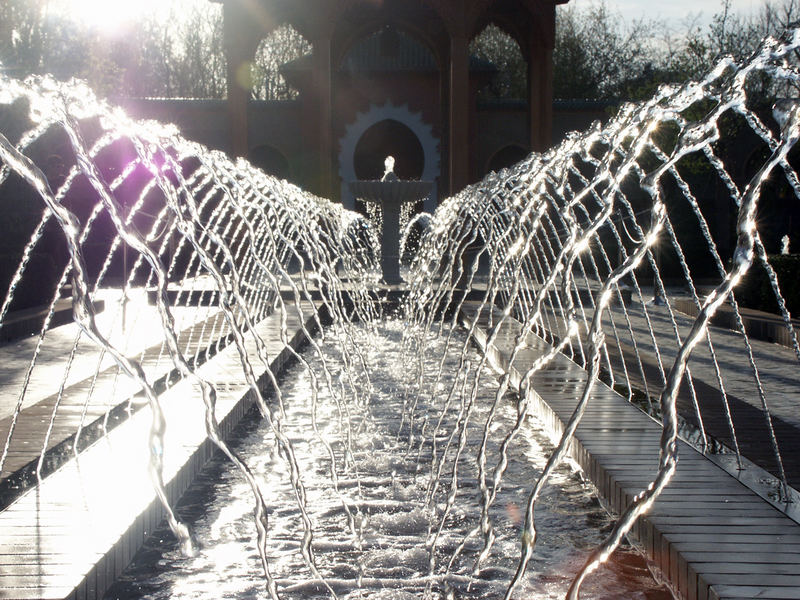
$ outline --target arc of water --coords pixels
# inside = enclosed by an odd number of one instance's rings
[[[592,354],[594,357],[592,364],[592,369],[596,376],[596,367],[598,364],[597,358],[599,355],[600,340],[603,334],[599,331],[599,316],[602,312],[602,304],[608,302],[609,295],[608,291],[611,284],[615,282],[624,272],[618,272],[609,279],[604,286],[601,295],[601,305],[598,310],[596,310],[593,320],[593,331],[594,333],[590,338],[591,343],[594,350]],[[609,201],[606,208],[601,211],[601,216],[593,224],[589,231],[590,235],[596,233],[597,228],[608,216],[607,212],[613,204]],[[564,244],[562,251],[562,257],[564,254],[565,250],[570,250],[570,253],[574,256],[577,244],[574,237],[572,243]],[[590,378],[590,382],[587,382],[587,386],[582,397],[582,401],[579,406],[585,403],[586,398],[588,398],[588,392],[592,383]],[[573,416],[572,422],[576,421],[576,416],[579,416],[577,409],[575,414]],[[548,469],[546,469],[542,477],[546,479]],[[528,519],[528,524],[532,520],[532,516],[529,510],[530,519]],[[626,172],[626,168],[621,168],[622,173]],[[628,263],[633,266],[633,261],[629,260]],[[557,457],[558,451],[554,453],[554,457]],[[658,223],[654,223],[654,227],[658,225]],[[542,480],[540,477],[539,483],[541,484]],[[583,239],[588,241],[588,237]],[[651,236],[650,243],[652,243],[652,238]],[[564,437],[568,434],[567,430]],[[535,493],[532,493],[532,497],[536,494]],[[611,194],[615,193],[615,189]],[[542,298],[541,294],[538,298]],[[551,464],[553,457],[551,457]],[[581,244],[583,247],[585,244]]]
[[[145,391],[152,410],[153,419],[150,438],[151,464],[151,473],[157,493],[164,507],[171,528],[187,553],[191,553],[192,549],[191,539],[187,528],[178,521],[167,499],[162,478],[163,458],[163,435],[165,423],[157,397],[147,381],[144,373],[139,364],[128,359],[111,346],[98,329],[94,317],[94,313],[88,294],[86,270],[78,240],[79,224],[75,216],[57,202],[44,175],[33,162],[12,146],[4,136],[0,136],[0,157],[18,172],[24,174],[33,185],[57,220],[66,237],[70,252],[70,258],[74,272],[73,279],[76,292],[75,318],[80,327],[99,345],[106,347],[123,370],[140,384]]]
[[[443,407],[432,435],[433,441],[431,446],[432,472],[438,474],[431,477],[426,494],[429,504],[433,501],[439,482],[445,454],[438,458],[436,443],[437,434],[447,413],[457,382],[454,380],[444,401]],[[453,271],[453,265],[456,260],[460,263],[456,270],[459,280],[462,275],[462,264],[460,252],[450,252],[453,258],[447,268],[448,273]],[[467,294],[463,294],[453,311],[451,330],[454,329],[459,312]],[[473,262],[467,284],[468,290],[472,285],[479,260],[480,253]],[[477,238],[478,228],[473,228],[474,234],[466,244],[460,240],[455,244],[457,248],[465,248]],[[459,365],[459,371],[464,368],[464,360],[466,345],[470,342],[468,337],[463,342],[460,354],[462,358]],[[491,288],[487,288],[478,310],[479,313],[483,311]],[[443,362],[441,360],[434,385],[434,390],[442,376]],[[482,232],[485,239],[491,239],[492,235],[485,228]],[[493,265],[490,269],[490,280],[494,280],[494,268]],[[426,332],[431,325],[429,320],[427,324],[421,330]],[[452,297],[449,293],[445,299],[448,304],[452,301]],[[491,217],[489,230],[491,230],[495,219]],[[469,229],[463,233],[463,241],[469,234]],[[477,325],[477,318],[473,324],[471,334]],[[468,423],[468,419],[462,423],[465,428]],[[445,347],[449,347],[450,336]],[[421,386],[421,380],[417,387]]]
[[[340,491],[339,486],[336,457],[332,446],[319,431],[317,419],[319,390],[319,384],[316,374],[304,357],[295,350],[289,342],[288,337],[286,318],[287,311],[281,294],[277,293],[276,299],[281,311],[281,318],[280,337],[285,346],[290,349],[290,353],[301,363],[311,379],[312,401],[312,427],[317,438],[324,447],[329,458],[329,472],[335,492],[339,498],[348,519],[348,525],[354,537],[356,537],[355,521],[350,506]],[[286,271],[277,263],[277,269],[284,280],[288,282],[292,290],[295,310],[300,316],[300,327],[317,355],[322,362],[322,366],[328,389],[335,402],[339,404],[336,392],[334,388],[324,354],[311,333],[306,327],[304,313],[301,304],[301,295],[300,290]],[[273,288],[280,291],[278,282],[271,270],[258,261],[257,265],[263,274],[271,283]],[[276,242],[271,228],[267,227],[263,233],[275,248]],[[253,239],[257,239],[256,233],[252,232]],[[297,253],[296,257],[302,262],[302,258]],[[306,297],[310,300],[310,296],[306,291]]]
[[[489,517],[489,509],[496,495],[497,485],[490,491],[486,483],[486,455],[490,433],[494,417],[502,399],[509,388],[511,381],[510,370],[507,370],[501,381],[483,426],[483,436],[478,452],[477,461],[479,476],[479,485],[481,493],[481,511],[480,530],[483,534],[484,540],[483,549],[475,561],[473,572],[478,572],[481,562],[487,557],[495,539]],[[512,289],[498,320],[491,331],[486,345],[492,345],[509,315],[519,289],[521,260],[514,270]],[[513,363],[518,353],[524,346],[527,335],[537,321],[533,319],[520,328],[515,339],[509,365]],[[565,296],[570,304],[566,311],[569,331],[576,334],[577,330],[574,326],[574,308],[571,294],[567,293]],[[569,237],[572,241],[565,245],[576,247],[577,231],[576,223],[569,215],[569,211],[565,211],[565,215],[570,223]],[[533,235],[529,235],[521,247],[519,252],[523,257],[530,251]],[[536,230],[536,225],[544,212],[546,206],[543,201],[533,223],[532,231]],[[538,298],[542,298],[549,288],[547,279],[538,293]],[[564,286],[568,286],[569,276],[562,281]],[[477,379],[473,387],[473,394],[477,389]],[[567,343],[572,336],[568,334],[565,338]],[[558,266],[551,272],[558,273]],[[513,257],[517,252],[511,252]],[[566,272],[571,272],[567,267]]]
[[[471,367],[470,361],[465,361],[463,367],[463,377],[461,391],[459,395],[460,405],[456,420],[442,453],[442,463],[453,441],[458,433],[458,442],[451,462],[452,466],[450,477],[449,488],[442,514],[437,527],[432,531],[430,524],[428,531],[428,573],[431,583],[433,578],[436,564],[435,551],[445,523],[455,504],[458,492],[459,473],[458,469],[461,456],[466,446],[468,423],[474,404],[474,396],[465,394]],[[453,381],[456,386],[461,372],[460,369]],[[425,590],[430,595],[430,582]]]
[[[273,424],[274,420],[262,396],[245,348],[243,335],[232,313],[232,299],[244,316],[246,329],[252,330],[253,324],[238,288],[238,279],[236,266],[228,248],[217,235],[208,229],[203,230],[222,252],[232,274],[232,291],[230,299],[222,274],[196,239],[193,225],[200,221],[188,194],[186,205],[194,218],[191,222],[185,220],[170,187],[164,182],[153,156],[147,155],[147,149],[139,145],[140,156],[146,163],[156,166],[157,180],[166,197],[174,203],[179,228],[192,245],[206,268],[215,279],[221,298],[221,304],[232,328],[245,377],[264,416],[268,419],[287,459],[292,485],[295,491],[304,526],[304,535],[302,547],[303,558],[315,576],[319,576],[311,549],[312,533],[311,523],[305,509],[306,497],[292,445],[281,429],[280,420]],[[269,571],[266,555],[266,504],[256,481],[246,464],[234,454],[222,440],[214,414],[215,391],[212,385],[195,376],[202,387],[204,400],[207,408],[207,422],[212,439],[246,476],[256,499],[256,522],[260,555],[268,581],[268,590],[273,598],[277,598],[277,586]],[[262,356],[275,389],[280,389],[269,367],[266,357]],[[260,356],[263,346],[256,337]],[[185,191],[185,182],[180,183]]]
[[[614,270],[608,280],[604,283],[599,302],[592,319],[592,325],[588,336],[589,344],[589,367],[587,379],[576,407],[565,428],[557,447],[550,456],[542,473],[537,480],[527,502],[521,547],[521,554],[517,570],[505,594],[505,599],[509,600],[524,573],[531,556],[536,539],[536,531],[534,527],[534,505],[549,476],[565,455],[589,399],[598,374],[600,358],[599,350],[604,337],[601,327],[602,313],[610,297],[610,288],[643,258],[649,246],[655,239],[655,234],[663,221],[664,212],[663,208],[655,212],[647,242],[643,243],[624,263]]]
[[[650,486],[636,498],[620,517],[606,541],[594,551],[571,585],[567,596],[568,600],[577,600],[581,584],[587,575],[608,558],[637,519],[659,495],[674,473],[677,463],[677,408],[675,400],[690,354],[705,333],[710,319],[751,266],[754,258],[755,234],[755,215],[756,203],[761,187],[771,172],[785,157],[800,138],[800,114],[796,110],[783,128],[784,142],[754,177],[743,194],[741,209],[737,221],[738,238],[734,258],[734,267],[721,284],[709,295],[691,329],[676,358],[668,378],[668,382],[661,396],[662,411],[664,415],[661,445],[660,469],[656,478]]]
[[[436,310],[432,310],[427,316],[425,324],[417,329],[416,346],[421,352],[417,361],[416,384],[416,389],[413,393],[415,400],[409,404],[405,394],[403,401],[403,418],[398,434],[402,429],[407,413],[409,422],[408,447],[410,451],[413,442],[414,418],[418,397],[422,392],[424,372],[424,358],[425,348],[424,337],[432,328]],[[463,263],[458,252],[451,252],[452,259],[446,270],[450,277],[455,271],[455,277],[447,281],[452,285],[438,285],[439,293],[434,296],[434,306],[451,306],[455,292],[455,287],[453,279],[457,281],[463,277]],[[455,246],[465,249],[474,243],[480,233],[478,228],[462,227]],[[463,294],[454,310],[445,347],[448,349],[461,304],[466,296]],[[431,395],[435,394],[442,372],[444,359],[446,355],[446,350],[442,357],[436,377],[433,383]],[[467,284],[467,290],[470,286],[479,262],[478,256],[473,263]],[[436,463],[435,433],[432,448],[432,464]],[[451,390],[444,402],[445,407],[449,405],[450,397],[454,389],[451,385]],[[442,327],[440,323],[437,335],[442,336]],[[437,430],[445,413],[442,413],[436,428]],[[433,493],[429,488],[428,497],[432,498]],[[434,486],[437,478],[431,480]],[[423,422],[422,429],[427,423]],[[457,260],[459,265],[454,265]]]
[[[4,466],[10,448],[12,437],[15,431],[19,416],[33,369],[42,347],[43,339],[54,314],[54,306],[56,297],[51,302],[37,340],[37,344],[26,372],[23,384],[18,396],[0,459],[0,470]],[[20,262],[12,277],[9,287],[9,291],[0,310],[0,328],[4,322],[13,298],[13,293],[20,281],[31,256],[33,249],[41,238],[45,227],[49,221],[51,213],[45,210],[24,249]],[[65,280],[69,275],[69,266],[61,277]],[[3,165],[7,172],[11,172],[10,165]],[[42,473],[40,465],[37,469],[37,477]],[[58,400],[52,414],[54,415],[58,404]],[[5,143],[10,144],[6,138]]]

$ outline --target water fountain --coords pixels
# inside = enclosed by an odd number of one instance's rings
[[[781,511],[768,525],[781,531],[797,526],[796,489],[800,476],[790,445],[800,424],[791,400],[798,392],[792,376],[800,358],[795,325],[768,256],[774,242],[761,236],[755,214],[772,196],[800,198],[794,147],[800,134],[800,113],[794,91],[800,31],[772,40],[743,65],[726,58],[702,81],[660,89],[650,101],[621,107],[608,124],[573,135],[544,155],[534,155],[444,201],[425,228],[411,268],[401,324],[390,330],[392,346],[381,335],[376,237],[362,217],[183,139],[172,127],[132,121],[76,83],[0,78],[0,195],[28,213],[1,310],[0,329],[21,307],[15,293],[43,254],[54,262],[49,278],[42,278],[43,325],[4,348],[3,450],[0,457],[4,503],[33,494],[145,413],[151,419],[143,434],[153,482],[171,529],[187,556],[198,551],[187,527],[174,512],[164,470],[172,469],[169,436],[196,414],[208,437],[234,463],[252,505],[252,528],[237,537],[252,541],[267,583],[259,578],[252,589],[282,595],[380,594],[384,585],[447,597],[454,589],[509,598],[526,591],[547,532],[534,509],[570,455],[581,462],[591,454],[591,442],[607,455],[611,445],[630,455],[618,471],[630,475],[637,493],[620,500],[620,516],[565,592],[576,599],[586,577],[632,532],[657,556],[654,524],[642,521],[674,479],[680,496],[695,483],[681,480],[680,459],[699,472],[713,461]],[[739,309],[737,286],[755,263],[767,273],[787,348],[765,346],[751,335],[750,314]],[[227,425],[217,416],[233,387],[253,400],[264,418],[269,451],[246,460],[222,438]],[[553,404],[573,402],[562,421],[550,423],[558,439],[553,451],[528,473],[520,440],[529,441],[530,414],[540,410],[540,399],[553,392]],[[401,523],[389,517],[398,505],[362,496],[361,454],[365,434],[385,462],[374,467],[387,487],[400,495],[406,487],[414,516]],[[371,579],[367,516],[392,531],[414,572]],[[730,245],[699,194],[698,172],[728,192],[737,234]],[[286,398],[272,359],[284,347],[298,361],[307,406]],[[373,399],[375,363],[401,362],[402,378]],[[57,303],[71,295],[74,325],[50,327]],[[760,151],[737,164],[737,156],[723,153],[725,135],[741,136],[734,143]],[[316,519],[334,514],[347,541],[326,539]],[[405,548],[399,540],[412,530],[427,542],[422,555]],[[287,344],[296,329],[310,341],[309,356]],[[708,326],[720,314],[730,314],[734,332]],[[496,560],[521,539],[514,566]],[[425,481],[422,497],[414,497],[406,476]],[[632,431],[652,456],[622,441]],[[704,521],[704,536],[722,530],[722,521]],[[49,172],[47,157],[57,153],[65,168]],[[490,362],[501,371],[486,397]],[[377,440],[381,420],[389,421],[393,435]],[[384,281],[393,279],[397,263],[383,264]],[[487,350],[483,355],[469,355],[472,338]],[[506,504],[508,492],[523,492],[523,502]],[[386,362],[377,354],[378,345],[398,355]],[[311,334],[325,319],[331,324],[318,338]],[[105,299],[105,312],[96,315],[94,300]],[[378,452],[391,446],[394,460]]]
[[[399,284],[403,281],[400,274],[401,211],[404,205],[417,202],[428,196],[432,187],[432,182],[399,180],[394,172],[395,159],[389,155],[385,160],[385,172],[381,180],[366,180],[350,182],[349,186],[355,198],[365,202],[374,203],[380,207],[381,268],[383,281],[388,285]]]

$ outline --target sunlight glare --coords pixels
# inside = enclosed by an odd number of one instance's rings
[[[170,18],[170,14],[174,14],[170,9],[176,10],[180,15],[180,9],[188,7],[194,0],[138,0],[134,2],[127,0],[56,0],[52,5],[54,12],[61,16],[104,33],[111,34],[117,33],[127,25],[147,18],[154,17],[158,20]]]

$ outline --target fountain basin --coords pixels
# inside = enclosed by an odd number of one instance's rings
[[[298,440],[295,449],[309,502],[306,509],[314,522],[314,550],[323,575],[342,600],[375,597],[391,588],[395,598],[422,597],[430,584],[434,598],[444,597],[445,588],[453,588],[461,599],[500,598],[516,563],[520,509],[525,504],[525,482],[545,464],[549,445],[542,423],[528,422],[515,444],[494,516],[497,539],[480,577],[469,576],[474,558],[483,546],[480,538],[469,539],[451,571],[445,566],[475,520],[467,517],[481,512],[476,474],[468,468],[460,469],[452,514],[436,543],[435,570],[429,574],[428,526],[439,521],[450,476],[444,475],[437,502],[426,508],[425,493],[432,467],[430,452],[421,452],[417,459],[400,456],[407,447],[407,433],[397,415],[401,399],[395,392],[408,375],[402,364],[402,322],[378,321],[376,334],[369,328],[355,328],[349,334],[369,351],[366,355],[372,373],[368,411],[350,406],[352,421],[369,423],[348,442],[355,468],[342,468],[335,491],[328,476],[328,459],[314,449],[321,442],[305,430],[310,411],[316,412],[321,439],[341,440],[336,404],[323,384],[312,409],[311,383],[300,364],[290,369],[283,392],[285,433]],[[258,568],[251,545],[242,536],[253,531],[251,491],[220,457],[199,485],[187,493],[186,505],[197,516],[192,525],[203,551],[188,561],[178,555],[167,531],[158,531],[130,571],[117,582],[108,597],[127,598],[146,588],[153,600],[184,597],[185,590],[215,589],[220,596],[244,599],[263,597],[262,585],[252,579]],[[293,493],[271,455],[276,440],[266,423],[248,429],[234,445],[264,484],[276,509],[270,516],[270,561],[283,600],[302,600],[330,598],[320,579],[309,578],[299,556],[299,540],[285,541],[278,533],[292,527],[298,513]],[[544,543],[546,556],[561,566],[544,574],[532,570],[526,584],[527,598],[555,598],[554,587],[562,598],[570,579],[559,573],[579,550],[572,544],[596,544],[604,537],[602,525],[612,520],[593,498],[589,487],[575,485],[566,469],[547,493],[548,507],[536,515],[542,529],[571,532]],[[639,576],[604,574],[601,590],[589,591],[583,598],[632,597],[648,576],[644,562],[633,549],[614,556]],[[477,392],[472,421],[466,432],[462,463],[472,465],[482,437],[482,422],[492,404],[498,384],[492,377],[483,377]],[[443,382],[455,381],[466,332],[460,331],[446,356]],[[507,429],[518,413],[510,397],[498,409],[495,422]],[[457,409],[445,413],[439,436],[444,439],[456,424]],[[351,536],[342,504],[346,502],[360,527],[358,540]],[[334,351],[322,349],[333,378],[342,372]],[[650,580],[649,599],[667,600],[669,593]],[[420,397],[417,411],[439,415],[438,408]],[[313,369],[323,370],[320,357],[309,351],[303,355]],[[432,354],[443,348],[445,337],[433,341]],[[481,362],[476,350],[466,353],[472,365]],[[453,456],[450,452],[443,472],[450,473]],[[336,334],[331,327],[325,337],[331,341]],[[585,528],[584,519],[592,520],[594,527]],[[492,463],[497,457],[491,451],[487,459]]]
[[[5,510],[0,510],[0,528],[3,545],[17,548],[1,569],[3,598],[37,598],[41,600],[63,600],[67,598],[99,599],[132,559],[134,554],[164,517],[164,510],[153,489],[147,466],[147,441],[151,417],[147,409],[133,413],[124,423],[110,430],[106,436],[40,483],[35,492],[24,494]],[[166,409],[165,417],[170,424],[164,450],[164,476],[166,492],[172,501],[177,501],[216,450],[208,438],[202,413],[195,410],[199,399],[189,380],[184,379],[162,394]],[[198,373],[216,385],[218,392],[216,411],[222,435],[227,438],[240,421],[250,414],[255,399],[244,381],[229,381],[226,365],[236,361],[236,350],[229,345],[197,369]],[[303,303],[302,312],[292,311],[285,315],[276,312],[256,325],[255,329],[265,340],[271,360],[268,368],[277,373],[290,364],[295,354],[308,341],[305,332],[314,333],[317,325],[311,305]],[[255,373],[265,392],[271,388],[265,367]],[[285,316],[288,335],[287,346],[277,333]],[[20,515],[28,515],[32,524],[37,513],[36,526],[20,527]],[[60,521],[60,515],[69,515],[68,520]]]
[[[430,193],[433,183],[428,181],[418,181],[396,180],[392,181],[374,180],[362,180],[350,182],[350,189],[356,197],[364,201],[379,203],[383,206],[387,205],[400,204],[407,202],[415,202],[423,199]]]

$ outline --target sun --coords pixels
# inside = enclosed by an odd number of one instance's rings
[[[66,15],[75,21],[91,28],[95,28],[105,31],[114,31],[132,19],[137,11],[136,3],[120,0],[62,0],[62,11],[66,12]]]
[[[87,27],[109,34],[113,34],[123,30],[126,25],[162,12],[166,5],[181,3],[175,0],[57,0],[52,3],[53,10],[62,16],[70,19]]]

